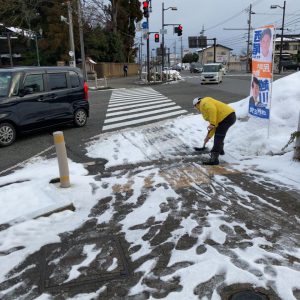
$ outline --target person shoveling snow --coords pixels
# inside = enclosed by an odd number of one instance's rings
[[[224,155],[225,153],[223,148],[224,146],[224,141],[226,134],[228,130],[236,121],[236,117],[234,109],[228,105],[221,102],[213,98],[209,97],[198,97],[193,100],[193,105],[198,111],[202,113],[203,118],[210,123],[207,128],[208,132],[204,140],[204,144],[202,148],[193,148],[198,151],[205,151],[205,146],[209,139],[214,136],[214,143],[213,147],[210,152],[210,159],[202,163],[205,165],[219,165],[219,155]]]

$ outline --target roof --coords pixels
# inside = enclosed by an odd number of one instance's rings
[[[207,49],[212,48],[215,46],[211,45],[209,46],[208,46],[204,48],[197,50],[195,51],[197,52],[201,52]],[[227,49],[231,51],[234,49],[228,47],[221,44],[216,44],[216,47],[222,47]]]

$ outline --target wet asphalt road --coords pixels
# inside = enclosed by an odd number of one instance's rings
[[[87,160],[84,156],[84,143],[88,141],[95,136],[102,133],[102,128],[108,104],[112,90],[104,90],[100,91],[90,91],[90,116],[87,126],[78,129],[71,126],[67,126],[45,130],[37,133],[19,137],[16,143],[7,148],[0,148],[0,177],[16,167],[21,163],[36,155],[43,153],[48,154],[54,153],[52,133],[57,130],[63,130],[64,132],[69,157],[79,162]],[[192,105],[192,100],[197,96],[210,96],[228,103],[238,101],[248,96],[250,88],[250,74],[243,74],[231,73],[225,76],[222,84],[200,85],[200,74],[191,74],[188,70],[181,73],[183,80],[176,83],[163,84],[152,85],[151,87],[174,101],[189,112],[194,112]],[[128,77],[126,78],[116,78],[108,80],[108,85],[113,88],[138,88],[143,86],[138,84],[138,77]],[[279,76],[275,76],[275,79]]]

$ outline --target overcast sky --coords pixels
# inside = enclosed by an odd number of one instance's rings
[[[152,12],[149,19],[150,31],[159,31],[162,26],[162,3],[164,2],[165,9],[172,6],[176,6],[178,10],[173,12],[171,9],[164,11],[165,24],[181,23],[183,27],[183,48],[188,49],[188,36],[195,36],[199,35],[203,25],[206,33],[204,34],[209,38],[217,38],[217,43],[233,48],[235,53],[239,53],[242,49],[246,48],[247,34],[247,30],[224,30],[224,28],[237,28],[242,29],[248,28],[247,24],[249,7],[252,3],[252,11],[256,13],[252,15],[252,26],[256,28],[264,25],[275,24],[277,28],[281,28],[283,9],[279,8],[275,9],[270,9],[271,4],[283,6],[285,1],[281,0],[205,0],[152,0]],[[300,0],[286,0],[285,23],[285,28],[290,29],[284,33],[296,33],[300,34]],[[165,36],[165,45],[174,51],[175,43],[178,54],[180,50],[180,38],[173,34],[173,27],[167,27],[168,32]],[[151,35],[151,49],[156,47],[160,44],[153,42],[155,36]],[[136,36],[140,36],[139,32]]]

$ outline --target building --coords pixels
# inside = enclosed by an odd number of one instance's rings
[[[216,47],[212,46],[209,46],[205,48],[200,49],[195,52],[197,52],[199,56],[199,60],[198,61],[203,64],[212,63],[214,62],[214,51],[216,51],[215,58],[215,62],[219,62],[225,64],[223,65],[227,65],[229,61],[230,57],[230,52],[234,49],[227,47],[220,44],[216,44]],[[213,49],[216,48],[216,50]]]
[[[282,59],[287,60],[289,60],[300,61],[300,35],[298,34],[293,34],[295,35],[289,34],[291,35],[283,35],[283,42]],[[275,41],[275,61],[279,61],[281,42],[281,36],[278,36]]]

